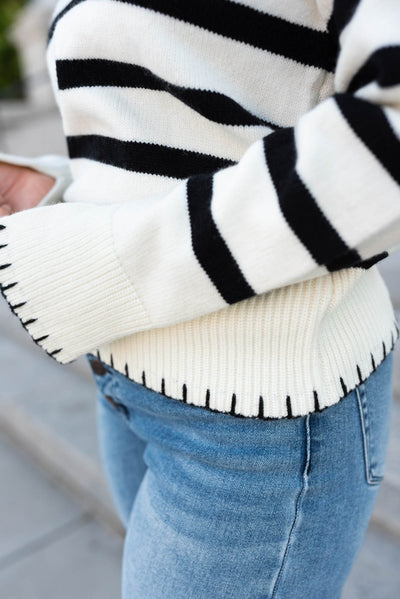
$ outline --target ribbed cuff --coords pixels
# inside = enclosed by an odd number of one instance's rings
[[[12,309],[35,342],[60,363],[67,363],[98,346],[137,331],[151,328],[151,323],[139,297],[124,272],[114,251],[112,232],[112,219],[117,206],[110,204],[97,205],[80,203],[60,204],[25,210],[0,219],[0,290]]]

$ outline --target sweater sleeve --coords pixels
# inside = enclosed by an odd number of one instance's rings
[[[276,288],[319,277],[344,268],[369,268],[400,246],[400,7],[399,0],[335,0],[329,26],[339,41],[333,94],[299,118],[295,126],[278,130],[251,144],[236,165],[187,178],[167,193],[140,200],[99,204],[77,202],[34,208],[0,219],[1,266],[0,277],[2,292],[35,341],[56,360],[64,364],[101,345],[137,332],[189,320]]]

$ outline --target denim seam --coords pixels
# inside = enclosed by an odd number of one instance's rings
[[[370,458],[368,448],[368,438],[367,421],[366,423],[367,415],[367,407],[365,404],[365,412],[364,410],[360,394],[360,390],[359,387],[356,387],[356,393],[359,410],[361,426],[363,441],[363,450],[364,456],[365,472],[367,484],[372,485],[376,485],[381,482],[383,477],[379,476],[374,476],[371,471],[370,466]],[[365,396],[366,394],[365,385],[363,385],[363,389]]]
[[[295,527],[298,521],[299,517],[301,503],[308,486],[308,477],[310,468],[311,454],[311,442],[310,419],[311,414],[308,414],[305,419],[306,433],[306,459],[302,479],[302,485],[299,493],[296,499],[295,513],[289,534],[284,554],[272,592],[271,599],[275,597],[284,567],[286,565],[289,552],[292,543],[292,539]]]

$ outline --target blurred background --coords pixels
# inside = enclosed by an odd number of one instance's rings
[[[88,595],[100,599],[120,596],[120,572],[123,538],[123,531],[111,503],[101,468],[96,438],[95,386],[85,357],[63,367],[48,357],[31,340],[1,297],[0,301],[0,596],[9,599],[87,599]],[[47,76],[45,53],[47,29],[56,0],[0,0],[0,151],[23,156],[32,156],[48,153],[67,154],[59,116]],[[387,471],[364,545],[346,585],[342,599],[395,599],[400,597],[400,419],[400,341],[396,345],[393,413]],[[400,252],[380,263],[379,268],[387,283],[400,323]]]

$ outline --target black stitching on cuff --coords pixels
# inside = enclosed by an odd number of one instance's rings
[[[17,285],[18,284],[17,282],[13,282],[13,283],[7,285],[2,287],[2,288],[4,291],[9,289]]]
[[[20,304],[10,305],[10,307],[14,312],[15,310],[15,309],[19,308],[25,305],[27,303],[25,302],[21,302]]]
[[[15,309],[22,307],[28,303],[27,301],[12,305],[5,292],[5,291],[10,289],[14,287],[18,284],[18,280],[9,284],[5,285],[0,284],[0,291],[5,300],[9,306],[12,312],[19,320],[21,324],[26,331],[34,342],[37,345],[44,351],[52,358],[57,361],[54,355],[62,351],[62,348],[57,349],[50,352],[41,346],[39,343],[50,336],[47,334],[35,339],[30,331],[27,326],[39,320],[36,318],[32,318],[25,321],[21,319]],[[6,269],[13,264],[11,263],[7,263],[0,266],[0,270]],[[5,229],[7,226],[0,224],[0,231]],[[1,249],[8,246],[8,244],[2,244],[0,248]]]
[[[25,327],[37,321],[37,318],[33,318],[31,319],[30,319],[26,321],[22,322],[23,326],[25,326]]]
[[[32,339],[36,342],[34,343],[39,343],[39,342],[44,340],[45,339],[49,337],[49,335],[44,335],[44,336],[34,339]]]
[[[53,350],[49,355],[53,356],[63,350],[61,349],[63,348],[58,348],[60,349]]]

